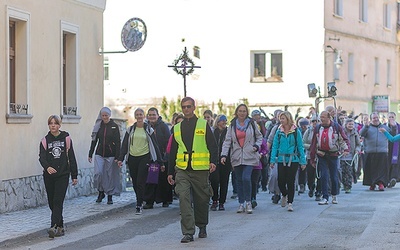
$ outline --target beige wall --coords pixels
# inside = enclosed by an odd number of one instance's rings
[[[399,60],[396,24],[397,18],[397,0],[380,0],[368,1],[368,22],[361,22],[359,16],[359,0],[342,1],[343,2],[343,17],[334,16],[333,4],[325,4],[325,45],[330,45],[335,48],[342,51],[343,66],[339,71],[339,79],[336,83],[338,90],[337,102],[343,109],[357,113],[364,112],[371,113],[372,95],[389,95],[391,103],[397,103],[399,98],[398,75],[398,66]],[[325,66],[325,83],[333,80],[333,58],[334,54],[327,52]],[[383,3],[388,3],[391,9],[391,29],[387,29],[383,27]],[[348,83],[348,56],[350,52],[354,55],[354,83]],[[380,76],[379,85],[375,85],[375,67],[374,61],[376,57],[379,61],[379,74]],[[387,60],[391,61],[390,77],[391,87],[387,87]],[[333,40],[328,38],[340,38],[340,41]]]
[[[47,119],[50,114],[61,114],[61,30],[60,22],[64,21],[79,26],[78,91],[78,108],[81,118],[78,124],[63,124],[61,129],[71,133],[79,168],[86,168],[91,166],[87,163],[87,154],[89,147],[91,130],[98,111],[103,105],[103,59],[98,53],[98,48],[102,46],[103,26],[103,13],[105,5],[105,0],[96,2],[96,5],[90,5],[90,1],[56,0],[49,1],[45,0],[28,1],[20,0],[10,0],[0,6],[0,22],[2,34],[0,36],[0,63],[0,137],[2,141],[0,148],[2,159],[0,165],[0,180],[5,180],[41,174],[42,169],[38,161],[39,141],[48,132]],[[6,40],[7,6],[26,12],[30,14],[30,73],[29,77],[30,81],[29,101],[30,113],[33,117],[30,123],[24,124],[8,124],[6,118],[8,106],[7,99],[7,59],[5,54],[6,48]]]

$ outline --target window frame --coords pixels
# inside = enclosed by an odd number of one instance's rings
[[[354,83],[354,55],[353,53],[349,53],[348,56],[348,83]]]
[[[386,73],[386,83],[387,87],[391,87],[392,85],[390,81],[391,81],[391,60],[389,59],[387,59],[386,64],[386,68],[387,72]]]
[[[376,86],[380,84],[379,82],[380,78],[379,69],[379,59],[380,58],[376,57],[374,59],[374,86]]]
[[[360,7],[360,16],[359,18],[361,22],[367,23],[368,21],[368,0],[359,0],[360,2],[359,9]]]
[[[343,17],[343,0],[334,0],[334,15],[339,17]]]
[[[383,6],[383,27],[386,29],[390,30],[392,29],[391,22],[391,9],[389,4],[388,3],[384,3]]]
[[[62,20],[60,22],[60,91],[60,112],[63,123],[78,124],[80,121],[81,117],[79,114],[79,84],[80,86],[79,76],[79,26]],[[71,106],[67,105],[69,103],[68,99],[70,99],[67,92],[71,92],[68,90],[68,84],[73,84],[75,85],[70,87],[75,89],[72,92],[74,96],[75,97],[71,97],[75,100],[75,106]],[[72,50],[67,47],[72,45]],[[68,67],[68,65],[72,65],[72,67]],[[68,113],[72,111],[74,114]],[[73,59],[69,59],[70,56]]]
[[[10,124],[30,124],[33,117],[30,113],[30,52],[31,48],[30,39],[31,35],[30,18],[30,13],[13,7],[7,6],[6,38],[6,58],[8,58],[7,63],[6,75],[7,79],[7,95],[6,118],[6,122]],[[10,34],[10,25],[14,22],[14,34]],[[14,67],[11,65],[10,58],[12,55],[15,61]],[[13,53],[10,54],[12,42],[15,42]],[[10,41],[11,37],[15,41]]]
[[[250,50],[250,83],[263,83],[284,82],[283,77],[283,54],[282,50]],[[264,75],[258,76],[255,75],[256,65],[256,55],[264,55]],[[280,59],[278,61],[279,67],[278,65],[277,71],[282,73],[272,76],[274,55],[280,55]]]

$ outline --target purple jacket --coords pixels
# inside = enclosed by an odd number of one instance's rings
[[[259,152],[260,156],[261,159],[261,156],[265,156],[268,152],[266,139],[264,138],[263,138]],[[258,162],[260,163],[252,168],[255,169],[260,169],[260,170],[262,169],[262,165],[261,161]]]

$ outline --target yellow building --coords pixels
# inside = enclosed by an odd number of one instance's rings
[[[48,133],[47,118],[52,114],[61,115],[63,122],[61,129],[69,132],[72,138],[79,169],[79,186],[68,190],[67,198],[94,192],[91,184],[93,168],[87,161],[91,131],[99,110],[103,104],[103,57],[98,53],[103,41],[103,14],[107,0],[37,0],[33,1],[15,0],[7,0],[0,3],[0,29],[2,33],[0,37],[0,90],[0,137],[2,142],[0,146],[1,157],[0,170],[0,212],[16,210],[46,204],[46,199],[42,177],[42,168],[38,161],[40,139]]]

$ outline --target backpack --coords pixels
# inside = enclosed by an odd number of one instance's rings
[[[333,131],[334,134],[335,132],[338,136],[338,141],[340,136],[341,136],[340,133],[340,129],[339,125],[340,126],[337,122],[333,121],[332,121],[333,123],[333,127],[332,125]],[[314,130],[314,133],[317,134],[318,134],[322,125],[321,124],[320,122],[319,124],[317,124]]]
[[[294,132],[293,133],[295,141],[295,147],[294,154],[296,155],[298,154],[297,149],[298,151],[297,147],[298,143],[297,145],[297,138],[298,128],[296,127]],[[281,134],[282,133],[278,133],[278,142],[280,142]]]
[[[65,138],[66,144],[66,146],[67,154],[70,148],[71,143],[71,139],[70,136],[68,136]],[[47,142],[45,136],[43,139],[42,137],[41,143],[45,150],[47,150]]]

